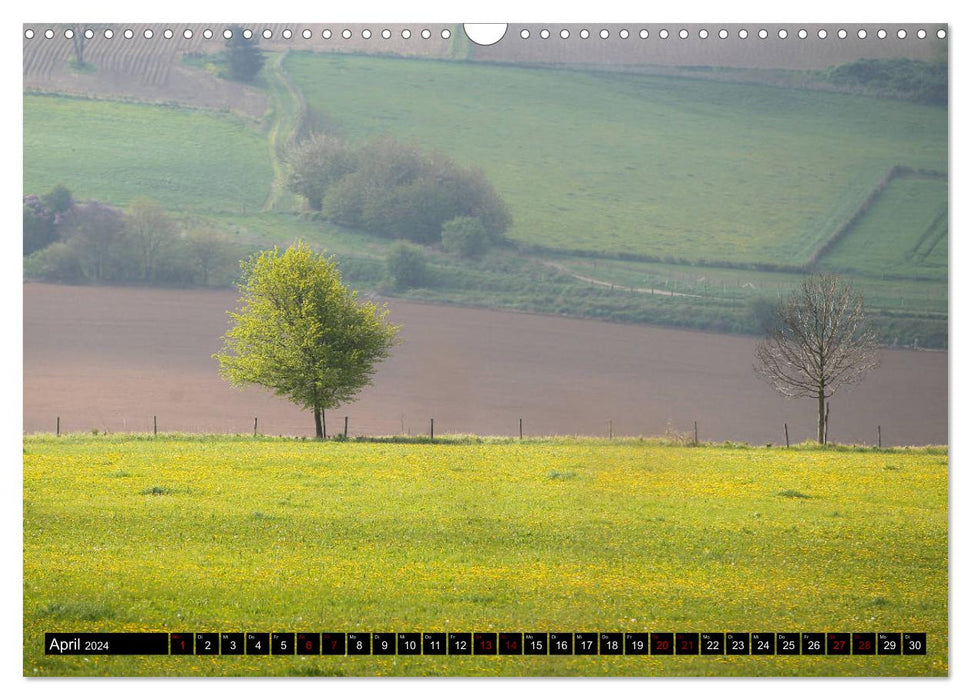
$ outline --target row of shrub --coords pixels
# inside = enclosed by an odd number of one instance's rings
[[[27,276],[47,281],[69,283],[127,283],[218,286],[227,285],[237,275],[239,258],[229,238],[223,233],[204,226],[181,225],[153,201],[146,199],[136,200],[125,210],[95,201],[76,202],[65,187],[59,186],[44,195],[29,194],[23,197],[23,231],[24,269]]]
[[[931,62],[902,58],[884,59],[861,59],[831,68],[823,73],[823,78],[834,85],[878,96],[902,99],[927,104],[947,106],[948,102],[948,69],[945,61]]]

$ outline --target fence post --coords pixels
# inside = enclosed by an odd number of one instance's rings
[[[878,448],[882,448],[882,438],[881,427],[882,426],[878,425]]]
[[[823,443],[824,445],[828,444],[828,424],[830,404],[827,400],[825,408],[824,423],[824,438]]]
[[[56,436],[60,436],[60,418],[61,417],[57,416],[56,421]]]
[[[608,420],[609,434],[609,439],[613,439],[612,420]]]
[[[430,439],[434,441],[434,418],[430,418]]]
[[[153,434],[157,436],[157,416],[153,416]]]
[[[344,439],[346,440],[348,436],[348,416],[344,416]]]
[[[256,437],[258,432],[258,417],[254,417],[254,426],[253,433],[254,437]]]
[[[785,432],[786,446],[788,449],[790,446],[789,435],[788,431],[788,427],[787,423],[784,423]]]
[[[698,426],[697,421],[694,421],[694,444],[697,445],[698,443]]]
[[[521,441],[523,437],[523,420],[521,417],[519,420],[519,437]]]

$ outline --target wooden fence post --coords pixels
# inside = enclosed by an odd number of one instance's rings
[[[523,437],[523,420],[521,417],[519,420],[519,437],[521,441]]]
[[[878,448],[882,448],[882,438],[881,427],[882,426],[878,425]]]
[[[153,416],[153,434],[157,436],[157,416]]]
[[[698,426],[697,421],[694,421],[694,444],[697,445],[698,443]]]
[[[786,446],[788,449],[790,446],[789,435],[788,431],[788,427],[787,423],[784,423],[785,432]]]
[[[827,400],[825,408],[824,423],[824,438],[823,443],[824,445],[828,444],[828,425],[830,405]]]
[[[254,417],[254,426],[253,433],[254,437],[256,437],[258,433],[258,417]]]
[[[348,436],[348,420],[349,420],[348,416],[345,416],[344,421],[344,439],[346,440]]]
[[[434,441],[434,418],[430,418],[430,439]]]
[[[612,420],[608,420],[609,434],[609,439],[613,439]]]
[[[57,416],[56,421],[56,435],[59,436],[60,434],[60,418],[61,417]]]

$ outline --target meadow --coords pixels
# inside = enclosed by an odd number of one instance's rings
[[[287,246],[298,237],[339,256],[348,281],[359,288],[411,299],[747,333],[759,331],[751,301],[777,298],[799,282],[799,269],[857,210],[894,165],[946,171],[946,109],[851,95],[709,80],[369,56],[272,52],[255,89],[270,107],[260,121],[234,112],[27,93],[24,104],[24,190],[41,193],[62,182],[80,199],[92,198],[123,207],[137,197],[153,197],[186,225],[206,224],[231,234],[240,257],[272,244]],[[429,284],[412,290],[391,289],[384,264],[390,241],[300,216],[300,201],[285,188],[287,147],[311,123],[356,141],[383,133],[443,151],[460,162],[482,167],[513,210],[512,243],[473,263],[428,250]],[[928,229],[947,197],[945,181],[896,178],[871,208],[820,262],[821,269],[844,272],[864,295],[883,340],[946,348],[946,220]],[[656,296],[630,291],[630,287],[682,294]]]
[[[283,64],[311,108],[334,131],[356,140],[385,133],[445,152],[458,161],[482,167],[511,208],[514,221],[509,238],[545,248],[747,263],[802,264],[846,220],[893,165],[947,171],[947,109],[864,97],[765,86],[629,74],[292,52]]]
[[[24,193],[40,193],[64,183],[78,200],[95,199],[117,206],[125,206],[138,197],[150,197],[172,212],[213,212],[250,213],[260,211],[268,195],[273,176],[268,145],[253,122],[233,114],[175,107],[45,95],[25,94],[23,110],[24,128]]]
[[[725,445],[680,446],[640,440],[447,438],[439,441],[317,442],[273,438],[72,434],[24,437],[24,674],[29,675],[941,675],[947,674],[947,448],[881,450],[799,447],[788,450]],[[467,631],[926,631],[929,654],[909,657],[235,657],[44,657],[41,640],[47,631]]]
[[[821,267],[829,271],[872,275],[909,277],[919,275],[925,278],[947,281],[948,253],[947,233],[948,185],[946,180],[914,177],[894,178],[880,195],[874,204],[821,261]]]

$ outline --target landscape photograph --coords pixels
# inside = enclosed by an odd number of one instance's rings
[[[948,676],[949,29],[941,24],[508,24],[493,36],[460,24],[27,24],[23,29],[23,676],[920,676]],[[155,639],[165,651],[74,650],[65,638],[123,633]]]

